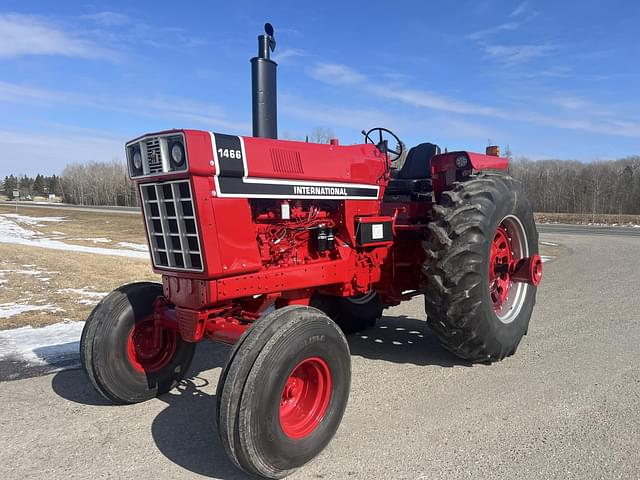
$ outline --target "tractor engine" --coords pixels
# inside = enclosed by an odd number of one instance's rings
[[[263,266],[267,269],[274,267],[280,267],[305,264],[337,258],[335,230],[337,224],[336,219],[339,214],[335,206],[328,204],[323,205],[318,202],[305,202],[301,201],[293,202],[285,201],[281,203],[271,202],[264,204],[256,205],[254,220],[256,226],[258,247]]]

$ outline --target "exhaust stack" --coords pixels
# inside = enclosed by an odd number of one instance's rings
[[[260,137],[277,139],[277,90],[276,77],[277,63],[270,59],[270,53],[275,50],[276,43],[273,28],[270,23],[265,23],[265,34],[258,37],[258,56],[251,59],[252,85],[252,105],[253,137]]]

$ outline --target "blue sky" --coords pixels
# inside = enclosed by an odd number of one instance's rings
[[[175,127],[196,128],[250,136],[251,125],[249,58],[256,53],[256,38],[266,20],[274,24],[278,43],[275,58],[279,64],[279,128],[281,135],[302,139],[317,126],[330,127],[344,143],[358,143],[360,129],[386,125],[410,145],[427,140],[452,149],[483,150],[489,139],[498,145],[509,145],[516,156],[592,160],[640,154],[640,1],[509,1],[487,0],[447,2],[241,2],[97,2],[4,0],[0,7],[0,173],[59,173],[67,162],[123,158],[123,142],[145,132]]]

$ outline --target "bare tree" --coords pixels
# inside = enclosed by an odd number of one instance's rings
[[[308,138],[310,142],[315,143],[330,143],[330,139],[335,138],[334,132],[330,128],[320,127],[315,127],[311,133]]]

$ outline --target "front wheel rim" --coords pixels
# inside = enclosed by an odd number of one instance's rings
[[[330,369],[326,361],[319,357],[310,357],[299,363],[292,371],[286,381],[281,394],[279,409],[280,424],[283,432],[292,439],[298,440],[308,436],[320,425],[327,411],[331,399],[332,387],[332,377]]]
[[[513,262],[529,256],[527,236],[521,221],[515,215],[508,215],[500,223],[497,228],[491,245],[489,267],[489,291],[495,315],[504,324],[512,323],[518,316],[524,304],[529,284],[518,282],[513,282],[510,277],[509,272],[505,272],[503,267],[498,273],[498,265],[509,265]]]
[[[155,329],[156,328],[153,318],[148,318],[135,323],[128,337],[127,348],[127,352],[130,363],[134,369],[142,373],[152,373],[160,371],[168,365],[174,357],[177,347],[177,332],[170,329],[160,328],[158,342],[154,341]]]

